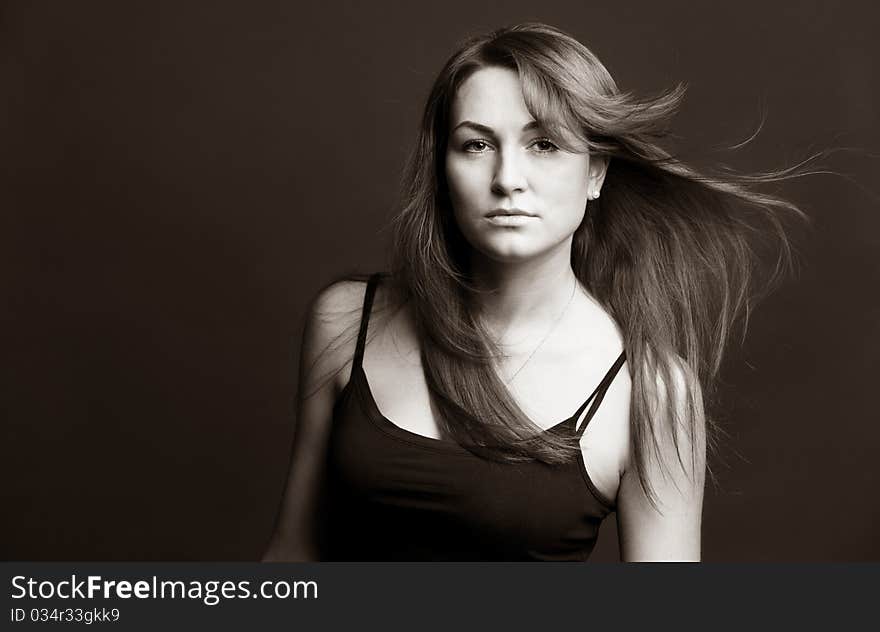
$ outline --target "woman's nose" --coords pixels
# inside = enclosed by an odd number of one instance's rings
[[[502,195],[510,195],[512,192],[524,190],[527,186],[527,182],[524,170],[523,157],[519,156],[513,151],[499,152],[498,159],[493,179],[492,186],[493,192]]]

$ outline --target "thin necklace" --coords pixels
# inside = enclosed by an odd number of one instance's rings
[[[510,384],[515,378],[529,362],[553,332],[560,322],[572,303],[576,292],[577,284],[577,278],[574,283],[571,295],[565,307],[552,324],[550,328],[544,336],[522,364],[510,377],[504,380],[505,384]]]

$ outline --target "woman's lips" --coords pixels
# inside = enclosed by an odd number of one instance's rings
[[[499,208],[489,212],[487,215],[488,217],[492,217],[500,215],[516,215],[529,216],[533,217],[535,214],[518,208],[506,209]]]
[[[521,214],[489,214],[486,218],[490,225],[506,227],[516,227],[526,225],[533,221],[537,221],[537,217],[533,215]]]

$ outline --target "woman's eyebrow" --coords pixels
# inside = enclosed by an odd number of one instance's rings
[[[466,119],[455,126],[452,131],[453,133],[460,128],[467,127],[484,134],[490,135],[494,135],[494,130],[490,127]],[[523,126],[522,131],[527,131],[540,128],[541,126],[538,121],[533,120]]]

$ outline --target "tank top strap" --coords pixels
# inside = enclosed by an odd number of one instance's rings
[[[576,437],[581,436],[600,405],[608,389],[622,366],[626,360],[626,353],[623,351],[605,375],[599,384],[589,397],[578,409],[573,416],[575,425],[577,424],[577,420],[586,408],[592,401],[592,404],[579,429],[576,429]]]
[[[369,277],[365,293],[360,326],[353,363],[353,368],[359,368],[362,363],[365,347],[368,328],[368,324],[375,292],[382,273],[375,273]]]

